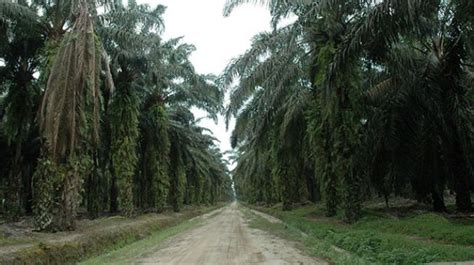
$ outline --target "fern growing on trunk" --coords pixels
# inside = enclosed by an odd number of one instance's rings
[[[118,200],[119,208],[125,216],[131,216],[134,210],[133,199],[133,178],[135,173],[137,161],[137,148],[139,132],[138,129],[138,119],[139,111],[138,109],[139,101],[135,91],[127,83],[121,86],[118,86],[111,105],[112,121],[111,120],[112,130],[112,159],[114,167],[114,173],[117,180]]]

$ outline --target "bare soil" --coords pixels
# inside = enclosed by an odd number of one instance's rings
[[[270,265],[289,264],[309,264],[313,265],[329,263],[306,255],[296,248],[294,244],[269,234],[263,231],[249,227],[248,220],[242,212],[238,209],[238,205],[235,203],[209,215],[204,221],[204,225],[200,226],[169,239],[152,250],[147,252],[142,258],[136,261],[137,264],[217,264],[221,265],[228,264],[266,264]],[[270,219],[274,222],[278,222],[278,219]],[[264,214],[258,213],[261,217]],[[270,218],[266,214],[265,218]]]

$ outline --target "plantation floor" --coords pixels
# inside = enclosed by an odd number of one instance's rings
[[[94,220],[81,219],[77,221],[77,227],[76,231],[52,233],[33,232],[33,224],[31,218],[26,218],[19,222],[0,224],[0,265],[5,264],[70,264],[91,256],[96,256],[108,251],[125,246],[160,232],[180,225],[197,216],[205,216],[222,205],[206,207],[185,207],[180,213],[166,212],[159,214],[151,213],[131,218],[117,216],[105,217]]]
[[[156,236],[157,244],[137,242],[124,248],[85,262],[85,264],[101,264],[105,262],[116,264],[128,264],[132,263],[143,264],[268,264],[274,265],[283,264],[327,264],[326,262],[306,255],[299,250],[292,242],[284,240],[261,230],[249,226],[251,217],[243,212],[241,207],[234,203],[230,205],[205,216],[199,218],[199,225],[193,226],[184,224],[174,228],[177,235],[161,241],[162,237]],[[278,220],[266,215],[258,213],[270,222],[278,222]],[[196,222],[195,219],[189,222]]]
[[[436,264],[474,264],[474,219],[468,216],[463,218],[437,214],[421,210],[409,210],[414,207],[401,208],[402,216],[397,214],[393,215],[393,211],[382,211],[378,208],[368,207],[364,208],[364,217],[356,223],[350,225],[341,221],[342,217],[325,217],[324,208],[321,204],[311,204],[288,211],[281,211],[281,204],[268,208],[264,207],[248,206],[276,217],[282,221],[278,223],[270,221],[266,218],[260,218],[256,211],[246,210],[251,219],[250,226],[254,227],[293,241],[299,242],[305,250],[312,255],[321,257],[333,264],[351,265],[382,264],[405,264],[410,265],[431,263]]]

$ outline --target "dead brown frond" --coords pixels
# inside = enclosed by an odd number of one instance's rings
[[[365,92],[365,96],[369,103],[375,104],[379,102],[386,96],[387,96],[394,84],[394,80],[391,78],[387,78],[374,86],[367,91]]]
[[[98,138],[99,116],[99,88],[100,52],[97,47],[92,21],[89,15],[87,6],[83,4],[80,8],[79,14],[72,31],[65,36],[52,68],[39,114],[41,132],[46,141],[47,149],[53,161],[59,162],[72,154],[79,148],[82,141],[88,141],[93,145],[97,144]]]

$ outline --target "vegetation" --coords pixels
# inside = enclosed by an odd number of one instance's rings
[[[141,212],[161,212],[170,205],[177,212],[185,205],[213,204],[231,198],[231,180],[224,160],[211,133],[200,127],[190,109],[194,107],[204,110],[214,120],[222,110],[223,92],[216,84],[214,77],[196,73],[189,57],[195,48],[179,39],[161,40],[164,6],[158,5],[155,9],[132,0],[127,2],[110,0],[26,1],[0,0],[0,133],[0,163],[1,211],[10,221],[26,215],[34,215],[37,230],[55,231],[75,229],[75,222],[79,209],[86,209],[90,218],[96,218],[105,213],[119,214],[131,216]]]
[[[220,84],[230,91],[230,102],[227,108],[227,119],[237,118],[232,140],[237,165],[233,173],[238,199],[248,202],[272,205],[281,201],[284,210],[290,210],[293,204],[324,201],[326,216],[335,216],[339,209],[344,209],[343,219],[351,224],[362,217],[362,203],[375,197],[384,197],[388,208],[390,196],[396,195],[417,200],[431,205],[434,211],[445,212],[447,208],[444,197],[449,192],[455,196],[456,212],[463,213],[473,212],[471,196],[474,189],[473,145],[474,119],[473,46],[474,4],[469,0],[423,1],[414,0],[350,1],[278,1],[269,0],[260,2],[267,4],[273,17],[273,30],[255,36],[251,48],[230,63],[220,78]],[[228,14],[237,6],[254,0],[228,0],[225,13]]]
[[[186,221],[174,226],[157,231],[145,239],[123,247],[118,246],[118,247],[100,256],[89,259],[82,262],[80,264],[88,265],[109,263],[118,264],[128,264],[132,263],[144,255],[142,253],[153,253],[153,250],[160,246],[160,243],[173,236],[195,227],[201,223],[197,220],[194,219]]]
[[[137,246],[145,247],[158,242],[178,232],[192,227],[198,223],[190,220],[193,218],[210,212],[223,205],[219,204],[211,207],[201,207],[189,206],[179,214],[171,212],[145,214],[134,218],[119,216],[103,217],[92,220],[81,220],[77,222],[77,230],[59,233],[38,232],[24,231],[15,237],[16,242],[4,237],[0,235],[0,246],[4,246],[0,260],[0,264],[67,264],[76,263],[89,258],[99,255],[110,252],[115,256],[118,249],[127,253],[132,249],[136,250]],[[102,260],[103,256],[99,256],[98,260]]]
[[[178,39],[162,40],[164,6],[149,7],[132,0],[49,0],[0,0],[0,179],[0,212],[9,222],[33,215],[36,230],[52,232],[76,229],[77,218],[82,210],[91,220],[106,215],[134,216],[140,213],[160,213],[168,209],[178,212],[190,205],[213,205],[236,197],[247,204],[274,207],[263,210],[280,217],[287,224],[269,224],[257,218],[254,225],[288,236],[305,236],[302,242],[317,254],[337,263],[385,263],[407,264],[446,260],[474,259],[472,222],[468,219],[473,213],[474,168],[474,0],[227,0],[224,12],[227,16],[239,5],[258,2],[267,5],[272,16],[272,31],[256,34],[248,51],[230,62],[220,76],[204,75],[196,72],[189,58],[195,47]],[[231,173],[211,131],[200,126],[191,108],[203,110],[215,122],[220,114],[236,121],[231,138],[235,167]],[[363,206],[369,201],[382,197],[387,212],[395,196],[429,206],[431,213],[393,218]],[[163,239],[162,234],[129,248],[130,254]],[[40,246],[22,254],[29,258],[49,247]],[[65,247],[82,252],[89,241]],[[166,233],[172,235],[192,225],[187,224]],[[0,245],[18,241],[0,238]],[[226,92],[230,99],[224,107]]]
[[[366,213],[366,216],[354,224],[348,224],[341,222],[335,217],[326,218],[322,206],[315,207],[312,205],[291,211],[283,211],[277,207],[269,208],[257,208],[282,219],[285,223],[271,223],[256,215],[252,216],[251,226],[303,243],[305,249],[315,255],[337,264],[417,264],[440,261],[461,261],[474,259],[474,251],[472,247],[472,241],[474,234],[472,223],[465,223],[449,221],[441,215],[428,213],[396,219],[391,216],[385,216],[380,212],[372,209]]]

